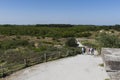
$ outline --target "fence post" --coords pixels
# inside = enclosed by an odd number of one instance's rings
[[[69,51],[67,49],[67,56],[69,56]]]
[[[58,55],[60,59],[61,56],[61,52],[59,50],[59,54]]]
[[[4,76],[4,70],[3,65],[0,65],[1,73],[2,77],[1,75],[2,79]]]
[[[24,63],[25,67],[29,66],[27,64],[27,59],[24,59]]]
[[[44,61],[47,62],[47,56],[45,52],[44,57]]]

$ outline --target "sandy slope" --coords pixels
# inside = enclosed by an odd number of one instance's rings
[[[109,77],[108,76],[104,69],[105,68],[100,67],[99,64],[102,63],[103,63],[101,58],[100,57],[96,57],[88,55],[78,55],[78,56],[62,59],[54,61],[41,64],[25,69],[18,72],[12,75],[5,80],[104,80]]]

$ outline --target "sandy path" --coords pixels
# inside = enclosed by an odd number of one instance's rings
[[[18,72],[12,75],[5,80],[104,80],[109,77],[108,76],[104,69],[105,68],[100,67],[99,64],[102,63],[103,63],[101,58],[100,57],[96,57],[88,55],[78,55],[78,56],[62,59],[54,61],[41,64],[25,69]]]

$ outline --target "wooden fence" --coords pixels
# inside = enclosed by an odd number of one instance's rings
[[[81,54],[81,50],[77,49],[79,50],[73,50],[59,51],[54,52],[54,50],[52,54],[50,53],[52,52],[47,52],[43,54],[38,57],[29,58],[23,59],[21,63],[10,64],[6,64],[8,63],[2,65],[1,63],[0,68],[0,75],[1,79],[3,77],[9,76],[8,75],[12,74],[12,73],[27,67],[37,64],[46,62],[58,59],[70,56],[74,56],[78,54]]]

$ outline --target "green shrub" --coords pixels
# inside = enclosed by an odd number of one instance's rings
[[[41,46],[38,48],[32,48],[35,52],[39,52],[47,50],[47,46]]]
[[[100,63],[102,64],[99,64],[99,66],[104,67],[104,63]]]
[[[104,79],[107,80],[111,80],[108,78]]]
[[[21,53],[21,52],[14,49],[9,50],[5,51],[4,57],[5,59],[4,58],[5,62],[7,62],[8,64],[13,63],[23,63],[24,58]]]
[[[0,42],[0,48],[2,49],[6,49],[4,50],[9,49],[17,48],[19,46],[26,46],[30,43],[26,40],[8,40]]]
[[[117,48],[120,48],[120,40],[117,36],[110,34],[109,34],[104,33],[100,34],[98,38],[97,39],[97,40],[100,44],[102,47]]]
[[[72,37],[73,38],[68,38],[65,44],[67,45],[65,46],[72,47],[77,47],[78,45],[76,39]]]
[[[85,41],[81,43],[83,44],[83,45],[95,48],[99,47],[98,46],[98,44],[93,42],[87,41]]]

